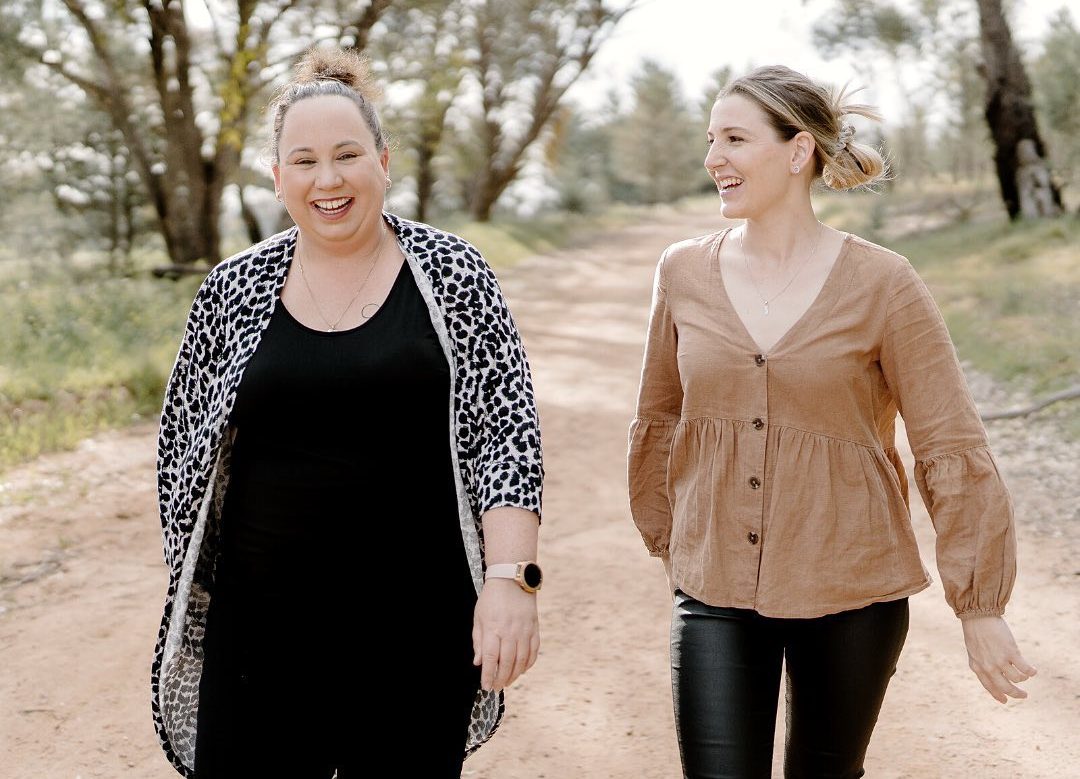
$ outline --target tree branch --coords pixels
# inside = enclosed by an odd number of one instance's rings
[[[981,420],[987,421],[1016,418],[1030,415],[1051,405],[1062,401],[1080,398],[1080,385],[1075,385],[1069,388],[1050,395],[1025,407],[1004,411],[981,414]]]
[[[357,27],[357,39],[353,47],[356,51],[363,51],[366,47],[370,31],[381,15],[391,6],[392,0],[370,0],[369,4],[360,16],[350,24],[344,26]]]

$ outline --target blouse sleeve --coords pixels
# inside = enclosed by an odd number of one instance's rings
[[[667,488],[667,464],[673,436],[680,418],[683,395],[677,360],[678,333],[669,308],[664,281],[664,255],[658,264],[654,280],[651,310],[635,417],[629,431],[628,472],[629,499],[632,517],[651,555],[662,556],[667,554],[672,522],[672,511]]]
[[[482,311],[477,314],[478,328],[472,357],[479,373],[481,424],[475,481],[480,514],[498,506],[513,506],[533,512],[540,518],[544,475],[539,424],[530,369],[519,331],[504,298],[494,273],[476,252],[480,268],[478,282]]]
[[[904,261],[892,277],[880,356],[882,370],[904,422],[915,459],[915,479],[937,533],[936,558],[947,601],[959,618],[983,615],[1001,615],[1010,596],[1016,574],[1016,547],[1012,500],[987,444],[986,433],[968,388],[945,323],[927,287],[908,262]]]

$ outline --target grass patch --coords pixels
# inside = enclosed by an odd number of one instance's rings
[[[481,250],[488,263],[499,269],[509,267],[528,256],[544,253],[579,244],[597,231],[609,230],[640,220],[651,212],[653,208],[616,205],[602,213],[579,214],[569,213],[546,213],[527,218],[504,218],[484,223],[472,221],[461,215],[448,217],[438,220],[436,226],[461,236]]]
[[[127,278],[110,278],[92,273],[48,273],[38,270],[32,281],[9,279],[0,287],[0,428],[0,469],[52,451],[68,448],[92,433],[158,415],[165,383],[181,336],[184,320],[198,280],[189,279],[176,283]]]
[[[1072,217],[1011,223],[996,209],[986,208],[967,221],[905,231],[897,229],[921,213],[911,209],[911,202],[924,195],[910,188],[893,195],[824,195],[818,199],[819,212],[827,223],[872,239],[906,256],[924,277],[945,317],[962,359],[998,379],[1039,395],[1074,384],[1080,373],[1080,219]],[[966,192],[967,202],[976,202],[979,196]],[[948,200],[948,192],[937,196],[942,203]],[[922,217],[933,220],[933,212]]]
[[[186,315],[200,279],[193,277],[174,282],[144,278],[110,277],[102,270],[103,258],[87,256],[70,258],[63,269],[51,269],[47,263],[13,259],[0,262],[0,471],[52,451],[71,448],[88,435],[155,417],[160,413],[163,392],[179,343]],[[440,225],[476,243],[494,266],[504,268],[529,255],[565,247],[598,229],[611,228],[641,218],[643,208],[618,207],[600,215],[552,215],[478,223],[454,216]],[[146,269],[162,259],[148,253],[138,258],[135,266]]]

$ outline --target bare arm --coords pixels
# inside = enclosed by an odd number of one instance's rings
[[[488,690],[503,690],[535,663],[539,647],[539,628],[536,593],[527,592],[511,579],[491,579],[484,583],[476,605],[473,631],[474,665],[481,665],[481,688]],[[487,564],[494,564],[536,560],[537,555],[539,519],[535,513],[513,506],[499,506],[489,510],[482,516]]]

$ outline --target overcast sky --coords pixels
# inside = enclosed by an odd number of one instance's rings
[[[627,84],[643,58],[652,58],[675,70],[687,95],[696,99],[703,94],[712,73],[727,64],[738,74],[756,65],[783,64],[830,83],[842,84],[851,79],[868,89],[863,95],[884,109],[887,121],[901,109],[891,74],[872,75],[864,63],[855,63],[848,59],[826,62],[811,46],[812,26],[834,6],[831,0],[647,0],[642,7],[627,15],[571,94],[580,105],[598,104],[613,85]],[[1080,23],[1080,0],[1017,0],[1016,35],[1023,41],[1037,41],[1046,30],[1048,20],[1061,6],[1071,8],[1074,18]],[[899,5],[915,7],[915,0],[900,0]],[[911,74],[912,82],[918,82],[918,74]]]

